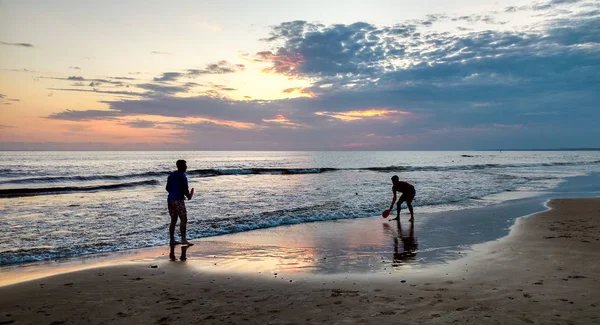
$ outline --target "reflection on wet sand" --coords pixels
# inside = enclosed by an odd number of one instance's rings
[[[312,248],[302,247],[297,248],[278,246],[248,245],[247,243],[218,241],[201,241],[201,249],[195,250],[191,253],[193,258],[193,263],[190,265],[204,271],[209,270],[221,271],[226,270],[235,272],[237,271],[254,273],[271,272],[280,272],[285,270],[288,273],[298,273],[315,271],[315,259]]]
[[[414,233],[414,221],[410,221],[408,231],[404,233],[399,219],[394,219],[390,220],[396,223],[396,230],[388,224],[383,224],[385,230],[393,239],[394,245],[393,262],[392,267],[399,267],[416,260],[416,252],[418,248],[418,243]],[[402,247],[400,249],[400,242],[402,243]]]
[[[227,236],[227,240],[215,240],[215,238],[208,238],[197,241],[198,249],[194,249],[191,255],[193,263],[189,265],[202,270],[267,273],[301,273],[324,274],[368,273],[390,272],[390,267],[397,271],[414,270],[419,264],[416,257],[417,243],[414,233],[414,222],[402,229],[399,222],[385,222],[383,232],[378,218],[361,220],[321,223],[261,230]],[[393,254],[391,244],[394,243]]]
[[[180,258],[178,258],[182,261],[186,261],[187,259],[187,249],[195,244],[190,244],[188,245],[181,245],[181,251]],[[171,261],[176,261],[177,259],[175,253],[175,247],[178,245],[172,244],[170,246],[170,252],[169,257]]]
[[[415,256],[417,247],[414,235],[414,225],[405,221],[403,230],[396,222],[389,223],[385,219],[383,232],[380,217],[361,219],[305,224],[258,230],[224,236],[196,239],[194,248],[190,250],[188,246],[159,247],[120,252],[25,266],[5,267],[0,268],[0,284],[9,284],[61,273],[71,272],[93,267],[114,265],[128,262],[154,264],[163,260],[175,259],[186,260],[185,266],[201,271],[256,273],[287,274],[301,274],[389,273],[392,269],[399,272],[414,271],[421,266],[426,252],[419,251],[418,262]]]

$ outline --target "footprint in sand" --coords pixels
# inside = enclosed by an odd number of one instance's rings
[[[387,311],[382,311],[378,314],[381,315],[389,315],[387,316],[395,315],[396,313],[395,311],[389,310]]]
[[[535,322],[531,320],[524,317],[516,317],[519,319],[525,322],[526,323],[531,324],[535,324]]]
[[[389,303],[397,301],[396,300],[396,299],[391,297],[381,296],[376,296],[373,298],[376,298],[378,300]]]

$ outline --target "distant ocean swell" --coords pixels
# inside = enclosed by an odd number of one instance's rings
[[[543,167],[577,165],[585,165],[600,164],[600,161],[593,161],[589,162],[558,162],[522,164],[484,164],[441,166],[398,166],[376,167],[348,168],[251,168],[229,169],[204,169],[190,170],[186,173],[191,176],[202,177],[210,177],[230,175],[285,175],[316,174],[340,171],[363,171],[386,172],[436,171],[460,171],[507,168]],[[75,182],[90,181],[115,180],[123,180],[135,178],[165,177],[171,172],[165,171],[160,171],[156,172],[149,172],[120,175],[94,175],[84,176],[80,175],[68,176],[59,176],[35,177],[0,180],[0,184],[24,184],[47,183]]]
[[[0,181],[0,184],[26,184],[30,185],[39,184],[39,187],[14,188],[0,189],[0,197],[10,197],[61,194],[77,192],[87,192],[105,190],[115,190],[139,186],[153,186],[158,185],[163,181],[156,178],[161,177],[166,177],[170,172],[159,171],[127,174],[123,175],[94,175],[56,176],[10,179]],[[386,173],[419,172],[466,171],[475,170],[483,173],[487,169],[541,167],[600,164],[599,160],[589,162],[557,162],[522,164],[483,164],[444,166],[396,166],[352,168],[252,168],[230,169],[200,169],[187,171],[190,177],[212,177],[230,175],[289,175],[316,174],[345,171],[366,171]],[[72,185],[68,183],[78,183],[96,181],[120,181],[126,181],[121,183],[111,184]],[[67,182],[68,186],[47,186],[54,183],[60,185]],[[536,177],[523,177],[528,180],[536,180]]]
[[[101,243],[86,243],[86,244],[58,246],[54,247],[43,247],[21,248],[3,252],[0,255],[0,266],[5,266],[23,263],[29,263],[48,260],[52,260],[92,254],[105,253],[129,249],[141,248],[141,246],[124,243],[117,246],[113,244]]]
[[[138,186],[153,185],[158,185],[160,181],[154,180],[147,180],[143,181],[123,183],[102,185],[80,186],[49,187],[39,188],[28,188],[6,189],[0,189],[0,197],[29,196],[34,195],[55,194],[75,192],[82,192],[104,190],[112,190]]]
[[[167,175],[169,174],[166,172],[147,172],[145,173],[121,175],[97,175],[83,176],[79,175],[69,176],[58,176],[36,177],[23,178],[6,180],[0,181],[0,184],[21,184],[44,183],[78,182],[87,181],[116,180],[123,180],[133,178],[155,177]]]

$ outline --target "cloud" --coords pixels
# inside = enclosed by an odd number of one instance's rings
[[[106,77],[110,79],[121,80],[127,80],[129,81],[138,80],[137,78],[127,77]]]
[[[87,82],[91,82],[90,86],[104,83],[114,85],[120,86],[124,85],[124,82],[120,81],[115,81],[106,79],[96,78],[89,79],[81,76],[69,76],[65,78],[53,77],[43,77],[43,76],[39,78],[46,79],[59,80],[68,81]]]
[[[581,0],[553,0],[549,3],[553,5],[560,4],[571,4],[583,1]]]
[[[157,51],[151,51],[151,54],[160,55],[171,55],[173,54],[169,52]]]
[[[185,92],[192,87],[184,85],[168,85],[156,83],[144,83],[142,84],[138,84],[137,87],[146,90],[156,93],[161,94],[175,94]]]
[[[81,121],[100,120],[113,119],[119,115],[119,113],[114,111],[98,110],[93,110],[77,111],[68,109],[62,112],[50,114],[47,118],[52,119],[64,120],[73,121]]]
[[[3,150],[37,151],[60,150],[82,150],[86,151],[93,150],[154,150],[158,149],[165,150],[190,150],[195,148],[191,145],[170,139],[162,139],[163,141],[156,143],[141,142],[135,137],[119,137],[131,140],[125,143],[103,142],[88,142],[84,141],[62,142],[2,142]],[[120,138],[115,136],[113,139]]]
[[[174,81],[176,80],[183,75],[182,73],[174,72],[164,72],[161,77],[157,77],[153,78],[154,81],[159,82],[163,82]]]
[[[214,90],[221,91],[234,91],[238,89],[230,87],[229,87],[225,85],[220,85],[210,84],[209,87],[210,87]]]
[[[188,69],[182,72],[165,72],[161,74],[161,76],[153,78],[153,82],[165,83],[178,81],[185,78],[193,78],[204,75],[225,74],[238,72],[246,70],[244,64],[232,64],[227,61],[223,60],[216,63],[211,64],[207,64],[204,69]]]
[[[0,125],[0,129],[10,128],[14,128],[14,126],[8,125]]]
[[[356,110],[344,112],[315,112],[316,115],[324,116],[328,116],[334,118],[344,121],[354,121],[363,119],[368,118],[386,118],[391,116],[402,115],[410,116],[413,113],[395,110],[381,109],[366,109],[364,110]]]
[[[497,22],[494,17],[493,17],[489,15],[472,15],[468,16],[461,16],[450,19],[453,21],[464,21],[469,23],[473,23],[482,22],[489,24],[496,24],[503,25],[507,23],[505,22]],[[510,8],[507,12],[512,12],[516,11],[516,7],[508,7]]]
[[[223,60],[216,63],[206,65],[204,69],[190,69],[186,70],[187,76],[194,77],[202,75],[213,74],[223,74],[239,72],[245,70],[245,66],[242,64],[232,64],[227,61]]]
[[[66,77],[41,77],[39,78],[76,82],[71,84],[74,87],[84,87],[86,82],[88,87],[93,89],[69,88],[48,88],[49,90],[66,91],[85,92],[112,95],[143,96],[147,98],[170,96],[181,93],[188,93],[193,87],[202,86],[210,89],[198,93],[202,93],[208,97],[222,97],[222,92],[234,91],[238,89],[224,85],[217,85],[213,84],[203,85],[189,81],[182,81],[182,79],[189,79],[204,75],[233,73],[245,70],[245,66],[241,64],[233,64],[223,60],[213,64],[207,64],[204,69],[189,69],[182,72],[164,72],[159,76],[153,78],[151,82],[139,83],[127,83],[125,82],[139,79],[128,77],[90,78],[75,75]],[[137,91],[122,91],[108,88],[100,89],[105,84],[111,86],[131,88]],[[140,74],[139,72],[129,74]]]
[[[24,47],[33,48],[34,46],[33,44],[29,43],[13,43],[0,41],[1,46],[2,45],[13,46]]]
[[[272,63],[272,67],[266,71],[292,76],[297,75],[308,75],[314,77],[319,77],[349,74],[370,74],[381,68],[385,60],[400,57],[405,53],[406,46],[404,42],[415,34],[416,29],[415,25],[396,25],[391,27],[379,28],[371,24],[360,22],[348,25],[339,24],[327,26],[301,21],[295,21],[280,24],[274,28],[270,38],[265,41],[284,43],[274,50],[257,52],[256,57],[257,61]]]
[[[3,102],[4,105],[11,105],[13,104],[8,102],[19,102],[20,100],[21,99],[13,98],[9,98],[5,95],[4,94],[0,94],[0,102]]]
[[[78,66],[69,66],[69,69],[80,70],[82,69]]]
[[[286,126],[291,127],[300,127],[305,126],[307,125],[297,124],[299,123],[294,123],[283,116],[283,115],[279,114],[274,118],[270,119],[262,119],[263,122],[270,123],[275,123]]]
[[[263,40],[266,48],[252,55],[252,59],[268,64],[267,72],[310,81],[310,87],[284,89],[285,93],[304,93],[310,96],[270,101],[251,100],[237,101],[210,95],[182,98],[173,95],[191,90],[195,85],[178,82],[182,79],[206,74],[231,73],[244,69],[224,61],[198,69],[164,73],[152,82],[139,85],[147,91],[136,98],[105,101],[110,111],[66,111],[54,114],[52,118],[73,120],[86,119],[126,118],[148,116],[203,120],[169,124],[181,132],[180,137],[204,149],[292,149],[301,150],[342,148],[384,149],[443,149],[507,147],[539,147],[547,144],[550,138],[558,146],[587,143],[599,145],[600,134],[597,130],[600,76],[600,19],[578,16],[583,10],[546,20],[534,28],[441,32],[414,21],[390,26],[378,26],[364,22],[329,25],[299,21],[281,23]],[[491,14],[460,16],[457,21],[490,23]],[[204,85],[212,91],[226,91],[227,85]],[[426,18],[433,23],[453,17]],[[522,9],[517,8],[502,14],[507,15]]]
[[[313,97],[314,95],[310,90],[303,88],[296,87],[294,88],[287,88],[281,91],[284,93],[292,94],[296,94],[305,96],[309,97]]]
[[[48,90],[64,91],[79,92],[85,92],[101,94],[121,95],[132,96],[141,96],[145,94],[143,93],[139,93],[127,91],[115,91],[107,90],[89,89],[67,88],[48,88]],[[50,98],[53,94],[52,93],[48,95]]]
[[[29,73],[39,73],[39,71],[31,70],[23,68],[24,69],[0,69],[3,71],[20,72]]]
[[[126,125],[133,128],[156,128],[157,126],[155,122],[144,120],[136,120],[132,121],[129,121],[121,123],[125,125]]]
[[[166,97],[123,100],[105,101],[112,109],[122,116],[139,115],[152,115],[183,118],[187,117],[206,118],[221,120],[235,120],[246,123],[259,123],[263,117],[272,116],[272,107],[267,106],[265,103],[257,101],[248,101],[242,102],[202,96],[202,97],[181,98],[177,97]]]
[[[417,22],[420,24],[427,27],[431,26],[435,23],[439,21],[443,21],[447,19],[448,17],[449,16],[438,14],[439,15],[431,14],[430,15],[426,15],[427,19],[419,21]]]

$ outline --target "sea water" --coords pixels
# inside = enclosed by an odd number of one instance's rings
[[[534,193],[558,188],[567,178],[600,172],[600,151],[491,151],[469,152],[250,152],[230,151],[208,152],[201,151],[153,152],[0,152],[0,229],[4,230],[0,242],[0,266],[161,245],[168,241],[167,227],[170,219],[167,212],[165,187],[168,174],[175,169],[175,160],[184,159],[188,162],[188,183],[197,190],[194,199],[186,202],[188,211],[188,237],[192,239],[307,222],[373,217],[389,207],[392,195],[390,177],[396,175],[415,186],[417,193],[414,204],[416,213],[436,212],[475,208],[499,203],[524,193]]]

